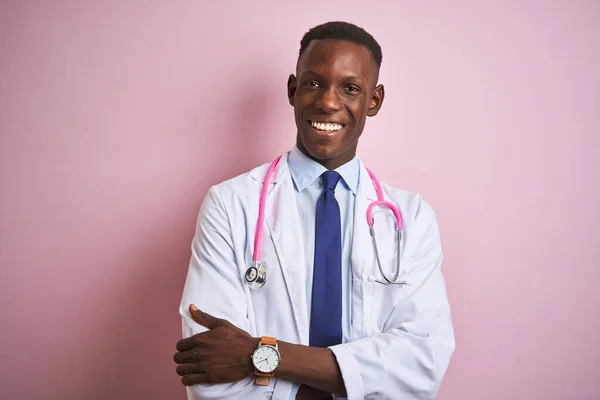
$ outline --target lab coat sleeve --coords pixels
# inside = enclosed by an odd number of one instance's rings
[[[191,248],[192,253],[179,310],[182,320],[183,337],[188,337],[207,330],[207,329],[193,321],[188,310],[189,304],[194,304],[200,309],[216,317],[223,318],[240,328],[252,334],[247,316],[247,302],[238,270],[228,216],[218,196],[218,187],[212,187],[206,195],[199,212],[196,229]],[[273,397],[274,388],[277,384],[277,378],[272,378],[270,386],[256,386],[251,376],[241,381],[227,384],[215,384],[211,385],[199,384],[186,388],[188,400],[229,399],[271,399],[280,398],[288,400],[291,386],[290,382],[280,380],[281,385],[276,392],[281,394]],[[284,391],[282,386],[290,386]]]
[[[385,320],[382,331],[355,341],[330,347],[335,355],[342,374],[347,392],[347,398],[351,400],[366,399],[431,399],[435,398],[455,347],[455,343],[449,304],[447,300],[445,285],[441,269],[442,261],[442,251],[437,222],[433,211],[428,204],[421,200],[420,208],[415,219],[413,234],[418,239],[416,249],[410,259],[407,279],[411,286],[405,286],[400,290],[407,290],[406,294],[396,302],[391,313]],[[377,318],[378,310],[373,308],[374,318]]]

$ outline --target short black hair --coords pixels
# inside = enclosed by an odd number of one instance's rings
[[[354,43],[366,47],[370,52],[378,72],[382,62],[382,51],[379,44],[372,35],[362,28],[351,23],[340,21],[331,21],[311,28],[302,38],[300,44],[299,58],[313,40],[342,40]]]

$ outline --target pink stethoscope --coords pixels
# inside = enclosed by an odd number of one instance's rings
[[[390,202],[384,200],[383,192],[380,183],[374,174],[368,168],[367,170],[377,194],[377,200],[371,203],[367,208],[366,217],[379,270],[384,280],[375,279],[374,277],[369,277],[369,281],[373,281],[384,285],[395,284],[399,284],[403,285],[408,284],[405,280],[396,281],[400,275],[401,241],[402,218],[398,208]],[[374,230],[374,226],[373,209],[378,206],[386,207],[392,211],[396,220],[397,263],[395,273],[391,278],[386,275],[382,267]],[[260,288],[266,283],[267,277],[267,268],[265,263],[260,260],[260,254],[264,220],[264,215],[268,188],[277,166],[282,156],[278,156],[271,164],[267,172],[262,186],[259,203],[259,212],[255,235],[253,255],[253,265],[246,270],[245,277],[246,281],[250,283],[250,287],[255,290]]]

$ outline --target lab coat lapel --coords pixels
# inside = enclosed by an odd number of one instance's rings
[[[271,238],[274,244],[284,278],[287,290],[291,303],[296,330],[301,343],[308,344],[308,316],[306,292],[303,285],[306,279],[304,247],[299,217],[297,210],[295,191],[288,167],[287,154],[282,157],[277,169],[276,182],[268,196],[265,212],[265,218]]]
[[[371,261],[374,257],[373,251],[370,241],[370,237],[369,228],[366,219],[366,212],[369,204],[377,199],[376,193],[368,173],[364,165],[361,160],[360,165],[360,179],[355,201],[354,218],[354,223],[351,255],[352,287],[352,331],[351,340],[355,340],[364,336],[365,328],[372,309],[372,294],[373,284],[368,281],[368,276],[371,275]]]
[[[363,279],[365,272],[363,269],[365,260],[370,260],[372,255],[372,248],[369,244],[370,238],[369,228],[366,219],[366,212],[369,204],[377,199],[377,196],[373,184],[363,163],[360,160],[360,180],[355,201],[354,218],[354,227],[351,257],[353,265],[353,279]]]

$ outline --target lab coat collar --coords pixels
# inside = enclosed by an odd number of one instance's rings
[[[361,160],[359,158],[360,168],[360,176],[358,188],[358,195],[366,198],[371,201],[377,200],[377,195],[373,184],[368,173],[367,169]]]
[[[283,154],[278,164],[276,169],[275,176],[271,180],[271,184],[276,184],[284,179],[289,176],[288,160],[289,152]],[[249,175],[255,180],[263,184],[269,167],[272,161],[268,163],[255,168],[249,172]]]

